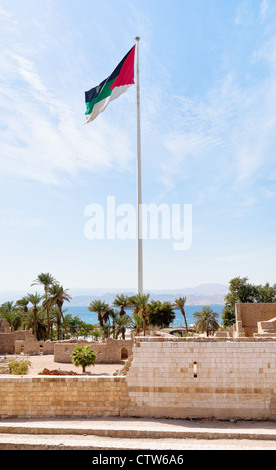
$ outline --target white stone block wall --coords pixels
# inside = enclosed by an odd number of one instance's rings
[[[132,405],[138,415],[162,417],[197,418],[207,418],[276,419],[276,341],[259,342],[254,340],[250,341],[245,340],[215,341],[209,340],[203,341],[143,341],[134,348],[134,359],[130,370],[127,376],[127,382]]]

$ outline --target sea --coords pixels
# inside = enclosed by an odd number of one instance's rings
[[[72,315],[72,317],[76,316],[86,323],[95,325],[98,324],[98,317],[97,313],[91,312],[88,309],[88,307],[82,306],[77,307],[73,306],[67,306],[64,310],[65,315],[68,314]],[[194,322],[194,313],[202,310],[202,305],[189,305],[185,307],[186,318],[188,325],[192,325]],[[171,327],[184,327],[185,325],[183,316],[179,310],[175,310],[175,319]],[[221,323],[222,311],[225,305],[209,305],[213,311],[219,314],[219,323]],[[132,309],[127,309],[126,313],[131,316],[132,312]]]

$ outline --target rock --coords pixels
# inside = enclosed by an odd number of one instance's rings
[[[82,375],[84,374],[79,374],[72,371],[63,371],[59,369],[57,370],[50,370],[46,368],[44,368],[43,371],[38,374],[39,375],[45,375],[62,376],[77,376]]]

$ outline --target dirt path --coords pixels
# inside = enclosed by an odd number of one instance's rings
[[[44,368],[51,370],[55,370],[59,369],[66,372],[73,371],[81,375],[82,371],[81,367],[76,367],[72,364],[63,364],[54,362],[54,355],[44,356],[27,356],[31,363],[31,367],[29,371],[28,375],[37,375],[42,372]],[[94,366],[87,367],[87,373],[92,375],[107,376],[112,376],[115,372],[123,367],[122,363],[118,364],[97,364],[93,367]],[[0,356],[0,361],[6,361],[12,356]],[[26,358],[26,356],[13,356],[21,359]]]

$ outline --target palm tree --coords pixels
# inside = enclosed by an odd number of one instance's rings
[[[12,331],[17,331],[21,324],[22,320],[22,310],[19,309],[13,301],[7,301],[0,306],[0,318],[5,318],[9,324],[11,328]]]
[[[34,294],[28,294],[26,298],[28,299],[29,303],[31,303],[33,305],[32,312],[33,310],[34,328],[34,335],[37,340],[37,318],[38,306],[41,301],[43,298],[43,296],[37,293]]]
[[[29,301],[27,297],[26,296],[24,297],[20,298],[22,299],[17,300],[16,305],[16,307],[18,307],[24,311],[24,313],[27,313],[28,311],[28,307]]]
[[[94,329],[91,334],[94,342],[95,340],[96,342],[99,341],[100,336],[100,332],[99,329]]]
[[[219,314],[214,312],[210,307],[203,307],[201,311],[197,312],[194,313],[195,325],[196,331],[199,333],[205,333],[206,331],[207,337],[208,337],[211,331],[217,331],[219,328],[218,320],[219,316]]]
[[[186,297],[181,297],[177,299],[175,299],[175,306],[177,309],[178,307],[181,312],[184,318],[186,330],[186,333],[188,333],[188,326],[185,311],[185,307],[184,309],[187,299]]]
[[[105,340],[109,338],[111,333],[111,328],[110,323],[104,323],[100,328],[100,335],[103,340]]]
[[[48,288],[48,296],[43,303],[43,306],[44,310],[50,309],[56,305],[58,307],[60,314],[61,318],[62,318],[65,331],[65,334],[67,334],[67,328],[62,309],[64,302],[70,302],[71,298],[71,296],[67,293],[68,289],[64,289],[60,284],[57,283],[52,285]]]
[[[19,311],[22,312],[21,325],[20,325],[23,330],[27,329],[26,328],[26,324],[24,322],[25,317],[26,319],[26,315],[28,312],[28,307],[29,301],[27,297],[26,296],[16,301],[16,309],[17,307]]]
[[[37,307],[37,311],[35,317],[32,310],[33,309],[28,309],[28,312],[24,312],[22,316],[22,324],[24,325],[24,329],[28,329],[26,330],[32,329],[34,333],[35,325],[36,322],[36,339],[39,341],[45,341],[47,338],[47,322],[45,313],[41,307]]]
[[[133,314],[138,313],[141,317],[143,321],[143,324],[144,336],[146,336],[146,322],[148,314],[148,310],[147,310],[150,294],[137,294],[129,299],[131,305],[133,309]]]
[[[57,340],[60,340],[61,338],[61,316],[59,308],[55,305],[50,311],[50,331],[51,341],[53,337],[53,325],[55,322],[56,326],[57,336]]]
[[[8,301],[4,303],[0,306],[0,314],[1,318],[6,318],[8,322],[8,318],[12,316],[13,312],[14,312],[15,306],[13,301]]]
[[[120,316],[124,316],[126,313],[126,309],[130,307],[131,304],[129,299],[127,295],[122,294],[116,296],[113,302],[113,306],[120,308]]]
[[[113,320],[112,321],[112,331],[113,339],[115,339],[116,329],[116,325],[118,321],[119,317],[118,311],[117,313],[114,309],[109,309],[108,314],[109,312],[109,319]]]
[[[135,329],[136,335],[139,335],[141,330],[143,327],[143,320],[139,314],[139,313],[134,312],[132,316],[133,318],[133,325]]]
[[[139,314],[139,300],[138,295],[134,295],[134,296],[129,297],[129,302],[130,306],[132,309],[133,315],[138,314]]]
[[[117,340],[121,333],[122,336],[122,339],[125,340],[125,336],[126,328],[132,323],[132,319],[127,315],[122,315],[121,317],[120,315],[117,321],[116,336],[116,338]]]
[[[109,319],[109,315],[110,307],[108,304],[103,301],[99,300],[95,300],[90,303],[88,310],[92,312],[96,312],[98,315],[98,320],[101,327],[103,327],[105,323],[107,323]]]
[[[57,282],[53,276],[49,273],[42,273],[40,274],[39,274],[36,280],[31,284],[32,286],[37,285],[43,285],[44,287],[45,301],[46,299],[47,302],[49,289],[53,284],[57,283]],[[49,308],[46,309],[47,317],[47,337],[49,338],[50,329],[50,325]]]
[[[77,367],[82,365],[82,370],[84,374],[86,370],[86,367],[92,365],[94,366],[97,358],[95,351],[89,349],[92,347],[88,345],[83,347],[77,346],[74,350],[72,356],[71,355],[73,364]]]

